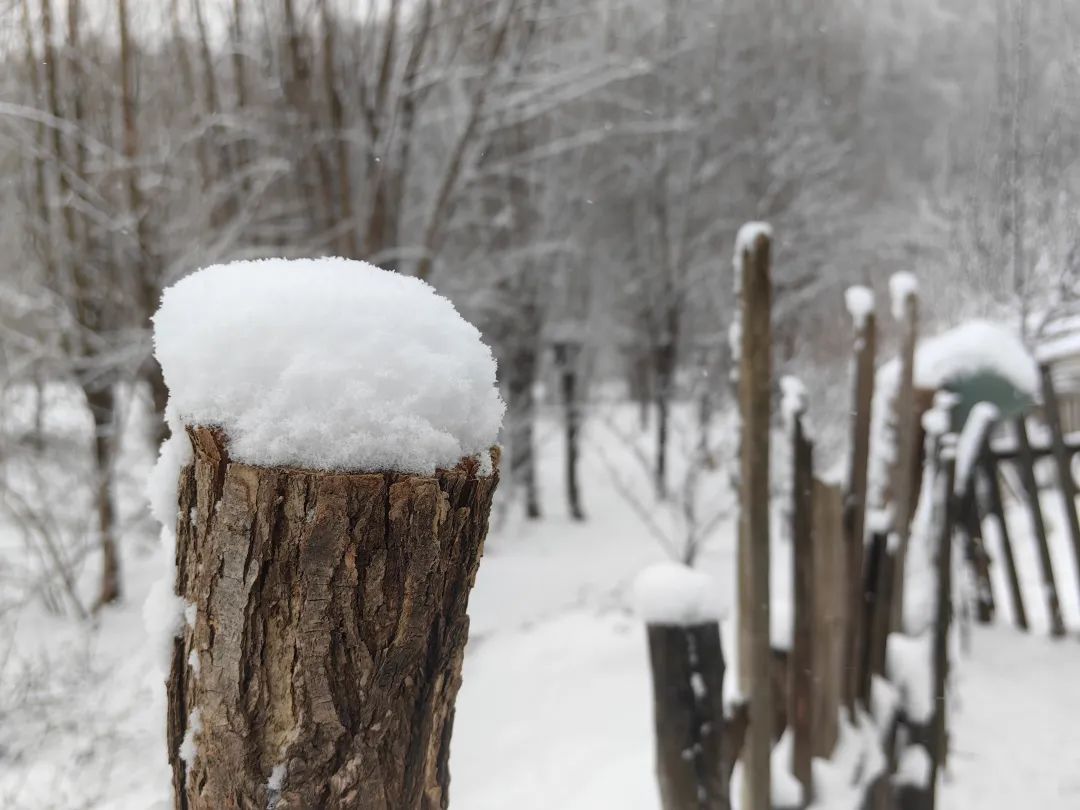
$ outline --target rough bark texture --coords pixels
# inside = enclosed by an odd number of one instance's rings
[[[497,474],[480,478],[472,461],[430,477],[389,473],[345,474],[254,467],[229,461],[222,436],[204,427],[191,430],[195,461],[180,474],[176,592],[189,603],[189,623],[175,643],[169,684],[168,741],[177,808],[184,810],[359,808],[366,810],[433,810],[447,807],[449,742],[468,626],[466,604],[482,551]]]
[[[653,684],[657,763],[657,773],[663,810],[729,810],[728,777],[722,745],[724,740],[723,681],[725,668],[718,623],[711,622],[691,626],[649,625],[647,629]]]

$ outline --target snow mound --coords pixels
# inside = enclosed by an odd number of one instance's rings
[[[771,240],[773,233],[771,225],[764,222],[747,222],[740,227],[736,237],[734,255],[734,265],[737,270],[741,270],[743,255],[750,250],[759,237],[764,237]]]
[[[673,562],[663,562],[651,566],[640,572],[634,581],[632,590],[634,607],[639,616],[650,624],[686,626],[720,620],[720,611],[717,587],[712,578],[681,563]]]
[[[1022,392],[1035,398],[1039,389],[1039,373],[1035,360],[1015,333],[1005,326],[984,320],[971,320],[939,335],[921,342],[917,352],[914,374],[916,387],[935,390],[950,381],[981,372],[992,372],[998,374]]]
[[[786,427],[789,431],[794,429],[795,422],[806,410],[807,393],[806,388],[799,378],[792,375],[785,375],[780,379],[781,397],[781,409]]]
[[[845,303],[848,311],[856,328],[861,329],[874,310],[875,300],[873,291],[865,286],[855,285],[847,288],[845,292]]]
[[[907,271],[895,272],[890,278],[889,283],[892,313],[895,320],[900,321],[904,320],[907,302],[918,294],[918,281],[915,275]]]
[[[237,461],[257,465],[323,469],[433,473],[436,468],[453,466],[464,456],[485,455],[496,440],[505,407],[496,388],[496,362],[477,329],[463,319],[451,303],[424,282],[350,259],[320,259],[244,261],[212,266],[193,273],[165,291],[154,321],[155,353],[163,370],[175,414],[183,424],[220,426],[230,439],[230,455]]]

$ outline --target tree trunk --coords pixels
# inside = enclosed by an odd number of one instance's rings
[[[433,810],[447,807],[449,743],[468,627],[467,600],[481,555],[497,474],[481,477],[473,460],[429,476],[388,473],[352,474],[255,467],[229,461],[224,436],[202,427],[190,429],[195,459],[180,475],[175,590],[188,604],[189,623],[175,644],[169,684],[168,743],[177,807],[186,810],[340,807],[368,810]]]
[[[724,723],[722,689],[725,668],[718,623],[710,622],[691,626],[649,625],[647,629],[653,684],[657,771],[663,810],[729,810],[728,778],[722,747]]]
[[[510,471],[515,490],[518,486],[523,490],[527,517],[531,519],[541,518],[541,512],[536,471],[537,466],[534,444],[534,426],[536,407],[534,388],[537,368],[539,361],[537,343],[531,340],[522,340],[511,355],[513,359],[506,369],[508,397],[507,431],[509,435]]]
[[[578,378],[579,360],[582,348],[574,343],[557,347],[557,361],[560,368],[560,387],[564,408],[566,483],[569,514],[575,520],[580,521],[586,519],[581,504],[578,473],[581,412]]]
[[[100,589],[96,604],[97,607],[115,602],[122,595],[120,561],[115,534],[115,514],[112,498],[112,473],[114,444],[115,394],[110,386],[85,390],[88,407],[93,417],[94,429],[95,494],[98,520],[99,544],[102,557],[102,575]]]

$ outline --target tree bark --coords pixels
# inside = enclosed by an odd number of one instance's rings
[[[168,740],[176,806],[182,810],[341,808],[372,810],[431,810],[448,807],[449,745],[468,624],[467,601],[482,551],[497,473],[482,477],[471,459],[430,476],[389,473],[339,473],[256,467],[229,461],[224,437],[210,428],[190,428],[195,460],[180,473],[175,590],[188,604],[188,625],[176,641],[169,683]]]
[[[647,629],[653,684],[657,771],[663,810],[729,810],[728,776],[722,746],[724,727],[722,688],[725,669],[718,623],[709,622],[691,626],[649,625]]]

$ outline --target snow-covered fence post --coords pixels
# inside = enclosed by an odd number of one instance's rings
[[[895,403],[896,433],[896,459],[892,473],[893,505],[893,529],[897,537],[891,596],[890,630],[900,629],[903,613],[903,583],[911,520],[916,501],[915,471],[918,449],[916,437],[917,423],[915,408],[914,377],[915,356],[918,337],[918,288],[916,278],[909,272],[894,273],[890,280],[893,316],[901,326],[900,372]]]
[[[1025,417],[1021,415],[1014,418],[1013,423],[1017,446],[1016,466],[1022,482],[1040,562],[1044,593],[1047,603],[1051,635],[1058,637],[1065,636],[1065,631],[1053,568],[1053,563],[1049,548],[1047,533],[1039,496],[1039,489],[1034,468],[1034,459],[1027,430]]]
[[[741,805],[744,810],[769,810],[771,799],[771,753],[773,733],[773,704],[771,671],[770,614],[769,441],[771,398],[771,289],[770,266],[771,228],[763,223],[747,223],[738,232],[735,250],[735,272],[738,295],[738,391],[741,422],[739,483],[738,586],[739,689],[748,700],[749,724],[743,748],[744,795]]]
[[[679,563],[659,563],[640,573],[634,584],[636,609],[646,623],[653,686],[657,776],[663,810],[730,810],[728,764],[734,753],[724,750],[723,682],[725,667],[715,601],[716,585],[708,576]]]
[[[1061,421],[1058,401],[1049,364],[1043,363],[1039,366],[1045,419],[1051,431],[1052,449],[1057,471],[1059,489],[1063,502],[1063,509],[1072,546],[1077,575],[1080,576],[1080,521],[1078,517],[1076,505],[1077,489],[1072,475],[1070,455],[1066,448]]]
[[[814,507],[813,442],[807,437],[803,422],[805,407],[805,391],[801,383],[793,377],[786,377],[781,380],[783,399],[782,408],[792,444],[792,500],[791,523],[792,545],[793,621],[789,671],[788,700],[788,724],[792,734],[792,773],[801,785],[804,802],[811,802],[814,713],[814,622],[815,590],[813,532]]]
[[[1005,517],[1004,508],[997,462],[990,443],[990,437],[988,433],[982,445],[978,462],[986,484],[986,492],[989,499],[988,509],[996,524],[1002,552],[1005,559],[1007,578],[1014,620],[1019,628],[1025,631],[1029,628],[1023,595],[1009,531]]]
[[[504,411],[495,386],[495,362],[478,332],[427,284],[359,262],[327,259],[233,263],[196,272],[166,291],[155,319],[155,346],[170,392],[171,436],[155,478],[176,483],[176,594],[186,607],[168,678],[168,744],[177,807],[198,810],[245,807],[433,810],[447,807],[449,744],[468,628],[467,599],[479,564],[496,480],[497,453],[491,450]]]
[[[846,290],[846,302],[854,327],[854,344],[850,451],[844,519],[847,547],[849,600],[848,632],[846,642],[847,666],[845,670],[845,702],[854,717],[856,699],[861,690],[868,607],[863,576],[865,526],[868,486],[869,453],[877,336],[873,291],[865,287],[854,286]]]

